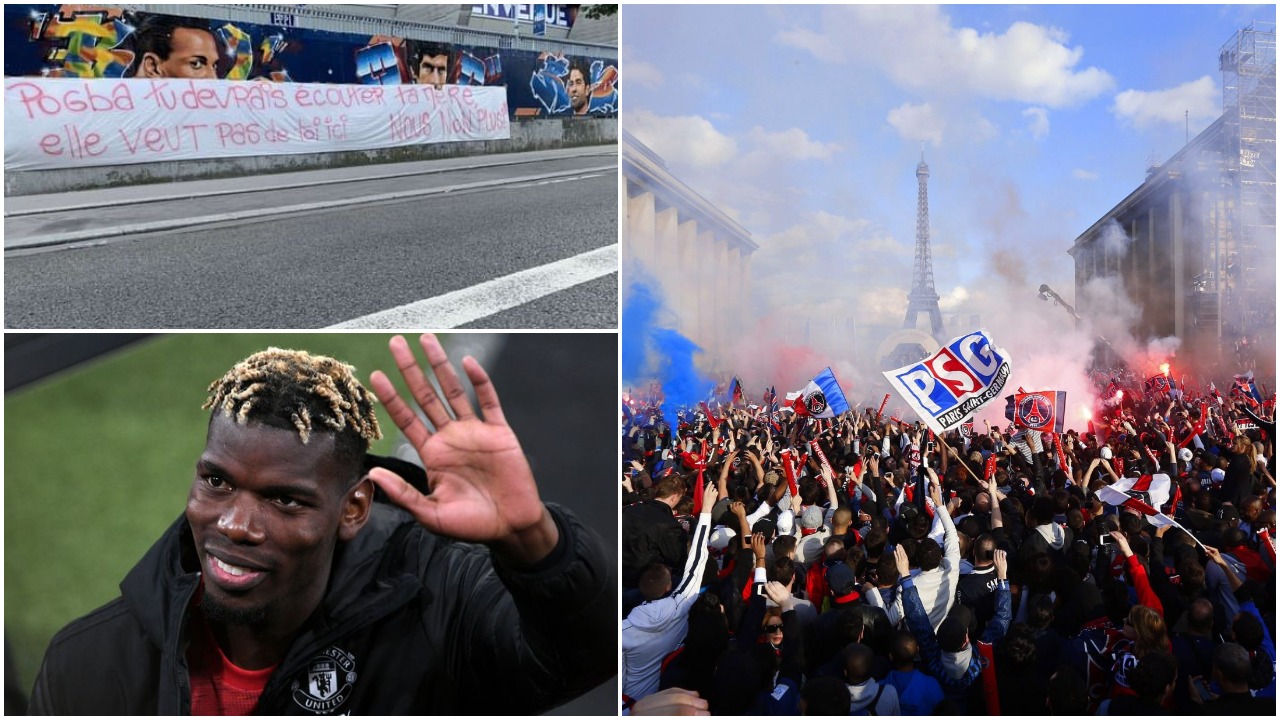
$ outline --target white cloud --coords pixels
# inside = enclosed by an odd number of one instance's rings
[[[953,312],[965,310],[969,307],[970,295],[969,291],[963,286],[955,286],[948,292],[939,298],[939,309],[945,312]]]
[[[748,134],[747,139],[761,151],[779,154],[800,160],[813,159],[825,160],[842,151],[844,147],[833,143],[829,144],[811,140],[806,132],[798,128],[792,128],[778,132],[770,132],[759,126],[754,126]]]
[[[945,122],[929,103],[914,105],[910,103],[906,103],[889,111],[886,121],[905,139],[914,141],[925,140],[932,142],[935,147],[941,145]]]
[[[846,149],[842,144],[820,141],[797,127],[775,130],[757,126],[736,134],[721,132],[729,117],[718,120],[700,116],[665,117],[646,110],[634,110],[627,113],[627,129],[662,157],[673,174],[695,191],[752,232],[777,229],[773,222],[791,223],[795,207],[803,205],[810,191],[804,188],[814,175],[813,161],[828,162]]]
[[[1191,120],[1201,122],[1215,119],[1220,113],[1219,99],[1220,94],[1212,78],[1207,75],[1195,80],[1169,89],[1152,91],[1126,90],[1116,95],[1111,111],[1119,118],[1128,121],[1141,128],[1160,123],[1182,124],[1184,120],[1184,112],[1188,112]]]
[[[1085,50],[1068,46],[1069,36],[1059,29],[1022,22],[1013,23],[1002,34],[955,27],[939,7],[911,5],[862,5],[824,8],[820,32],[802,28],[785,29],[775,37],[779,43],[807,50],[823,61],[855,59],[880,67],[900,86],[943,95],[974,94],[990,99],[1017,101],[1054,108],[1077,105],[1110,90],[1115,82],[1107,72],[1095,67],[1079,68]]]
[[[1028,130],[1033,140],[1039,140],[1048,135],[1050,126],[1049,122],[1047,109],[1040,107],[1032,107],[1024,110],[1022,116],[1030,119]]]
[[[700,166],[722,166],[736,155],[738,147],[734,139],[718,131],[711,122],[699,116],[660,116],[646,110],[632,110],[627,113],[626,129],[670,163],[674,161]]]
[[[801,48],[807,50],[820,60],[829,61],[839,61],[843,59],[845,54],[842,44],[837,41],[835,37],[823,34],[804,28],[795,28],[781,31],[776,39],[782,45]]]
[[[661,87],[664,82],[664,78],[659,68],[652,64],[640,61],[633,61],[625,63],[626,78],[627,82],[640,86],[655,89]]]
[[[995,124],[983,117],[977,117],[971,132],[972,140],[976,142],[980,142],[993,139],[999,135],[999,129]]]
[[[1095,172],[1077,168],[1072,171],[1072,177],[1080,180],[1091,181],[1098,179],[1099,175]]]

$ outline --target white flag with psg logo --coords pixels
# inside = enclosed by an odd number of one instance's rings
[[[787,394],[787,404],[791,406],[798,415],[820,418],[834,418],[849,411],[850,407],[830,368],[827,368],[807,384],[802,391]]]

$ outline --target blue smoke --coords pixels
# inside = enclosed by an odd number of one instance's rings
[[[694,342],[672,329],[659,326],[658,320],[663,304],[648,285],[638,281],[631,284],[622,315],[622,373],[624,381],[644,385],[653,378],[660,381],[665,398],[661,408],[664,418],[674,433],[679,428],[675,411],[683,407],[695,408],[699,402],[706,400],[715,385],[714,381],[700,373],[695,364],[695,356],[702,351]]]

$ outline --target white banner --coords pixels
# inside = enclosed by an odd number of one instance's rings
[[[8,171],[51,169],[195,159],[361,150],[455,141],[509,139],[510,129],[506,87],[402,85],[393,86],[260,82],[252,81],[33,78],[5,78],[4,170]]]
[[[1011,371],[1007,352],[997,347],[985,331],[977,331],[953,340],[929,357],[917,363],[883,373],[890,385],[938,436],[960,426],[980,408],[1000,395]]]

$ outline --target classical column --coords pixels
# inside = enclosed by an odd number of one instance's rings
[[[696,220],[687,220],[678,224],[676,247],[676,266],[671,276],[673,283],[677,288],[675,294],[678,304],[677,313],[681,320],[681,332],[687,337],[696,337],[700,303],[698,276],[698,254],[697,250],[698,228]]]
[[[655,216],[655,243],[653,271],[664,290],[663,295],[669,307],[674,307],[677,301],[673,291],[677,285],[673,277],[676,253],[678,210],[674,207],[670,207],[657,212]]]
[[[1156,287],[1156,205],[1151,205],[1147,210],[1147,288]],[[1141,302],[1148,302],[1153,300],[1153,294],[1150,290]]]
[[[631,247],[631,257],[633,264],[638,264],[647,273],[654,274],[656,270],[654,262],[655,240],[655,199],[652,193],[644,192],[629,199],[627,221],[628,235],[627,242]],[[636,269],[634,265],[630,269],[632,279],[636,279],[634,274]]]
[[[730,302],[728,279],[729,275],[729,250],[728,241],[717,237],[714,247],[715,288],[714,337],[714,351],[711,356],[718,362],[723,362],[726,351],[729,327]]]
[[[694,326],[698,332],[694,339],[697,344],[708,350],[713,341],[715,322],[714,259],[713,248],[715,241],[715,232],[709,230],[698,233],[696,246],[698,259],[698,267],[695,275],[698,298],[698,310],[697,321]]]
[[[1172,254],[1174,335],[1185,340],[1187,328],[1185,313],[1186,285],[1185,273],[1186,253],[1184,246],[1185,233],[1183,231],[1183,201],[1181,192],[1175,190],[1171,193],[1170,204],[1170,213]]]
[[[741,301],[741,270],[743,259],[743,252],[740,246],[735,245],[729,249],[728,287],[727,296],[732,307],[726,326],[731,336],[736,338],[743,330],[743,321],[746,313]]]

